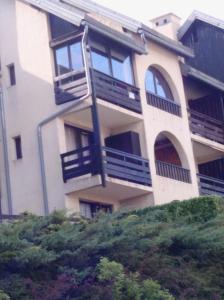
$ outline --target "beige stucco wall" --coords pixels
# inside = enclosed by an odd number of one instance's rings
[[[5,102],[5,106],[10,169],[13,203],[13,213],[17,214],[25,210],[31,211],[39,214],[43,214],[43,205],[41,184],[40,169],[38,157],[37,136],[37,124],[58,109],[55,104],[54,100],[52,58],[49,43],[48,27],[46,15],[42,12],[22,3],[21,1],[0,1],[1,10],[0,15],[0,52],[2,64],[3,84]],[[43,137],[46,162],[46,173],[48,180],[48,191],[50,202],[50,209],[64,207],[64,198],[62,186],[61,173],[59,166],[59,146],[57,126],[57,122],[53,121],[44,131]],[[17,135],[21,135],[23,152],[23,159],[15,161],[14,146],[12,138]],[[17,86],[9,87],[7,64],[15,63],[16,78]],[[2,195],[4,204],[5,195]]]
[[[136,66],[138,77],[138,81],[141,92],[142,103],[147,145],[153,184],[154,198],[155,205],[169,202],[175,199],[181,200],[198,195],[198,188],[195,165],[193,154],[186,107],[186,103],[179,63],[177,56],[153,43],[149,41],[148,45],[149,53],[147,56],[136,56]],[[180,144],[182,148],[178,155],[187,157],[187,165],[185,159],[183,166],[191,171],[192,184],[188,184],[180,182],[167,178],[163,178],[156,175],[154,151],[154,145],[157,137],[162,132],[163,132],[176,138],[179,143],[173,145],[177,146]],[[157,67],[162,73],[168,82],[174,95],[176,101],[181,105],[182,117],[178,117],[170,114],[147,104],[145,90],[145,78],[146,70],[152,65]]]

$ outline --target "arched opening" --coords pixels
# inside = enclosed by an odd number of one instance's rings
[[[145,84],[146,90],[146,95],[148,104],[170,113],[181,117],[181,110],[180,106],[177,102],[179,98],[173,82],[167,72],[164,71],[161,67],[157,66],[150,66],[146,72]]]
[[[189,183],[191,182],[190,173],[188,169],[188,163],[187,158],[183,149],[179,142],[174,136],[167,132],[163,132],[158,135],[155,142],[154,148],[156,168],[157,175]]]
[[[174,98],[171,90],[166,80],[160,71],[156,68],[152,66],[147,70],[146,75],[146,91],[154,94],[159,97],[160,97],[164,98],[168,100],[174,101]]]
[[[167,163],[172,164],[179,166],[182,166],[181,160],[178,153],[176,149],[172,143],[169,138],[165,137],[167,136],[163,134],[159,134],[159,135],[156,140],[155,145],[155,157],[156,161],[159,161]]]

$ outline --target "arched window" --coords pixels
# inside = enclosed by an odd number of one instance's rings
[[[156,68],[152,67],[151,67],[147,70],[146,77],[146,91],[150,93],[152,93],[160,97],[170,100],[174,101],[174,99],[171,91],[168,84],[165,79],[162,75]]]

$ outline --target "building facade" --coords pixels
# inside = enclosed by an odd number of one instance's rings
[[[148,26],[89,1],[77,0],[56,1],[14,0],[0,0],[1,7],[0,18],[1,102],[1,214],[16,215],[26,211],[44,215],[56,209],[66,209],[72,212],[78,212],[87,217],[91,217],[99,210],[110,211],[122,208],[131,209],[167,203],[173,200],[182,200],[202,194],[213,194],[224,195],[224,120],[223,97],[224,87],[223,70],[216,73],[203,67],[203,60],[198,59],[203,49],[196,51],[196,47],[203,46],[198,31],[204,25],[221,31],[210,19],[195,17],[180,28],[180,21],[177,16],[170,14],[152,20],[152,26]],[[204,61],[210,60],[204,56]]]

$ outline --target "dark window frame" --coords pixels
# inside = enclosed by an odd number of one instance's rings
[[[148,68],[147,72],[151,72],[153,79],[153,84],[155,92],[149,90],[148,91],[146,86],[146,91],[146,92],[154,94],[158,97],[160,97],[169,101],[174,102],[175,102],[173,94],[171,89],[167,81],[158,69],[152,66]],[[161,85],[163,89],[165,96],[166,97],[159,95],[158,91],[158,87],[156,81],[157,78],[159,78],[161,83],[164,85]],[[146,82],[145,85],[147,86]],[[168,95],[170,96],[167,96]]]
[[[10,86],[15,86],[16,84],[16,78],[15,65],[14,63],[10,63],[12,64],[7,65],[9,77]]]
[[[22,140],[20,135],[13,137],[15,149],[15,156],[16,160],[19,160],[23,158],[22,144]]]
[[[104,209],[109,210],[104,213],[112,213],[114,209],[113,206],[113,204],[102,203],[100,202],[94,201],[83,199],[79,199],[79,204],[83,203],[84,204],[90,205],[91,206],[95,206],[96,210],[94,213],[91,208],[91,218],[92,220],[99,211],[100,213],[100,210],[106,208]],[[100,207],[98,211],[97,209],[97,205],[98,206]],[[81,210],[80,213],[81,215]],[[85,217],[87,216],[82,216]]]
[[[71,47],[72,45],[80,43],[81,49],[82,59],[82,63],[83,67],[82,70],[77,70],[77,73],[78,72],[80,71],[81,73],[84,69],[84,61],[82,49],[82,44],[81,39],[80,37],[76,37],[68,41],[61,43],[53,48],[54,57],[55,71],[56,76],[62,76],[66,74],[67,73],[61,74],[60,75],[59,70],[57,62],[57,58],[56,51],[59,49],[66,47],[67,49],[68,56],[69,68],[70,70],[67,74],[73,71],[76,71],[76,70],[72,70],[72,62]]]
[[[134,64],[133,53],[134,52],[129,49],[119,45],[109,40],[103,40],[102,37],[97,36],[95,37],[90,37],[88,41],[88,43],[90,50],[90,54],[91,66],[94,70],[93,66],[92,51],[98,53],[103,56],[108,58],[109,64],[109,69],[110,73],[109,76],[115,79],[123,82],[130,85],[135,86],[136,86],[136,81],[134,69]],[[112,62],[113,57],[111,53],[114,50],[119,51],[126,51],[129,55],[130,59],[130,63],[131,75],[132,83],[129,83],[120,79],[116,78],[113,73],[113,69]],[[95,45],[91,45],[91,42],[95,42],[101,45],[105,48],[105,52],[101,51],[98,49],[93,46]],[[107,75],[109,74],[104,73]]]
[[[81,128],[74,125],[68,124],[69,123],[64,123],[64,127],[66,131],[66,126],[67,128],[71,128],[78,133],[77,134],[75,137],[77,145],[79,145],[79,148],[82,148],[81,141],[82,134],[86,134],[88,137],[88,141],[89,145],[91,145],[93,140],[93,131],[88,130],[84,129]]]

